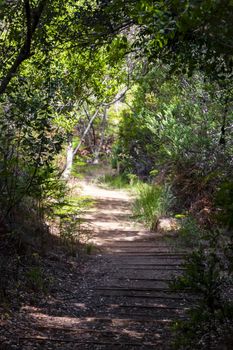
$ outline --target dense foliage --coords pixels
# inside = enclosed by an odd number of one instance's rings
[[[164,176],[169,177],[178,187],[180,198],[183,193],[187,198],[187,189],[191,197],[186,199],[188,205],[193,204],[193,196],[198,195],[208,187],[214,190],[223,180],[227,180],[231,173],[232,161],[232,112],[231,107],[232,91],[230,83],[226,87],[210,80],[201,73],[197,72],[190,78],[185,75],[169,75],[169,67],[153,66],[150,71],[137,82],[133,98],[129,96],[130,101],[127,105],[128,109],[124,110],[119,132],[119,140],[114,149],[122,170],[132,172],[142,177],[146,177],[162,171]],[[199,191],[192,192],[199,185]]]
[[[73,167],[73,174],[79,173],[73,160],[81,156],[90,162],[99,162],[102,157],[112,153],[112,163],[128,182],[142,180],[150,183],[141,185],[135,207],[138,216],[155,230],[159,217],[172,213],[186,218],[186,225],[194,216],[198,226],[195,232],[216,232],[212,227],[221,227],[219,241],[228,236],[227,252],[231,250],[233,199],[232,167],[233,163],[232,66],[233,61],[232,22],[233,5],[231,0],[179,1],[120,0],[56,1],[34,0],[0,0],[0,166],[0,241],[6,251],[9,240],[14,245],[16,254],[21,243],[37,245],[38,238],[49,232],[49,221],[54,215],[59,222],[62,240],[76,230],[73,218],[79,223],[81,208],[85,201],[77,199],[72,212],[65,185]],[[187,275],[182,282],[190,284],[190,275],[196,271],[199,259],[206,266],[217,270],[213,284],[217,283],[222,272],[229,274],[230,264],[225,268],[217,259],[219,247],[215,244],[213,255],[203,254],[201,249],[188,260]],[[205,272],[199,271],[193,284],[205,284]],[[207,310],[205,322],[216,313],[212,306]],[[204,241],[211,251],[212,246],[212,235]],[[37,271],[33,271],[29,278],[37,278]],[[220,296],[217,301],[217,308],[221,300]]]

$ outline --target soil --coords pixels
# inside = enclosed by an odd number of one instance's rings
[[[12,291],[10,298],[12,303],[2,308],[0,322],[0,349],[136,349],[170,349],[172,337],[170,330],[171,323],[175,320],[185,318],[185,311],[190,302],[184,294],[171,292],[168,287],[173,275],[180,275],[182,267],[183,252],[175,252],[160,234],[150,232],[141,225],[134,222],[131,212],[132,197],[127,191],[105,189],[89,181],[82,181],[83,194],[90,195],[94,200],[96,205],[85,213],[85,219],[90,233],[89,250],[91,254],[85,258],[78,255],[71,257],[61,252],[46,255],[41,262],[45,278],[41,282],[41,291],[31,289],[23,292]],[[16,297],[18,302],[13,303]]]

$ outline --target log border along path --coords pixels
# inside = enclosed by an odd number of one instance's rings
[[[133,222],[130,208],[132,199],[126,191],[120,190],[110,190],[99,187],[93,183],[83,182],[83,188],[84,194],[92,196],[95,201],[95,206],[87,212],[85,216],[91,230],[91,241],[98,248],[88,261],[83,278],[73,293],[64,297],[56,295],[61,305],[67,305],[62,314],[55,315],[51,312],[50,316],[37,315],[37,327],[35,332],[19,338],[20,349],[117,349],[157,349],[170,350],[172,336],[170,330],[171,323],[176,319],[186,319],[185,312],[193,298],[191,294],[186,291],[172,292],[169,288],[169,284],[174,274],[179,275],[182,271],[182,263],[185,252],[177,252],[157,233],[149,232],[140,225]]]

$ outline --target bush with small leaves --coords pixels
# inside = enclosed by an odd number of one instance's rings
[[[231,240],[220,230],[216,230],[211,232],[202,232],[198,235],[201,239],[198,248],[188,255],[183,265],[184,269],[184,273],[173,281],[170,286],[173,291],[185,290],[189,290],[195,298],[195,306],[191,307],[187,313],[188,319],[184,321],[176,321],[173,326],[174,335],[175,335],[174,347],[180,350],[212,348],[219,340],[218,338],[224,339],[226,332],[232,331],[233,327],[233,301],[231,292],[232,286],[232,267],[231,262],[225,252],[232,249]]]

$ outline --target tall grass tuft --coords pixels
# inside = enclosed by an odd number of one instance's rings
[[[130,174],[126,174],[122,173],[124,174],[107,174],[99,178],[99,181],[98,181],[101,186],[104,187],[111,189],[132,189],[139,181],[136,175]]]
[[[174,197],[171,191],[170,185],[158,186],[160,185],[152,185],[144,183],[140,183],[137,187],[136,191],[137,195],[133,205],[133,212],[135,217],[146,224],[147,228],[148,226],[150,230],[155,230],[157,222],[160,217],[168,214],[169,209],[173,203]]]

